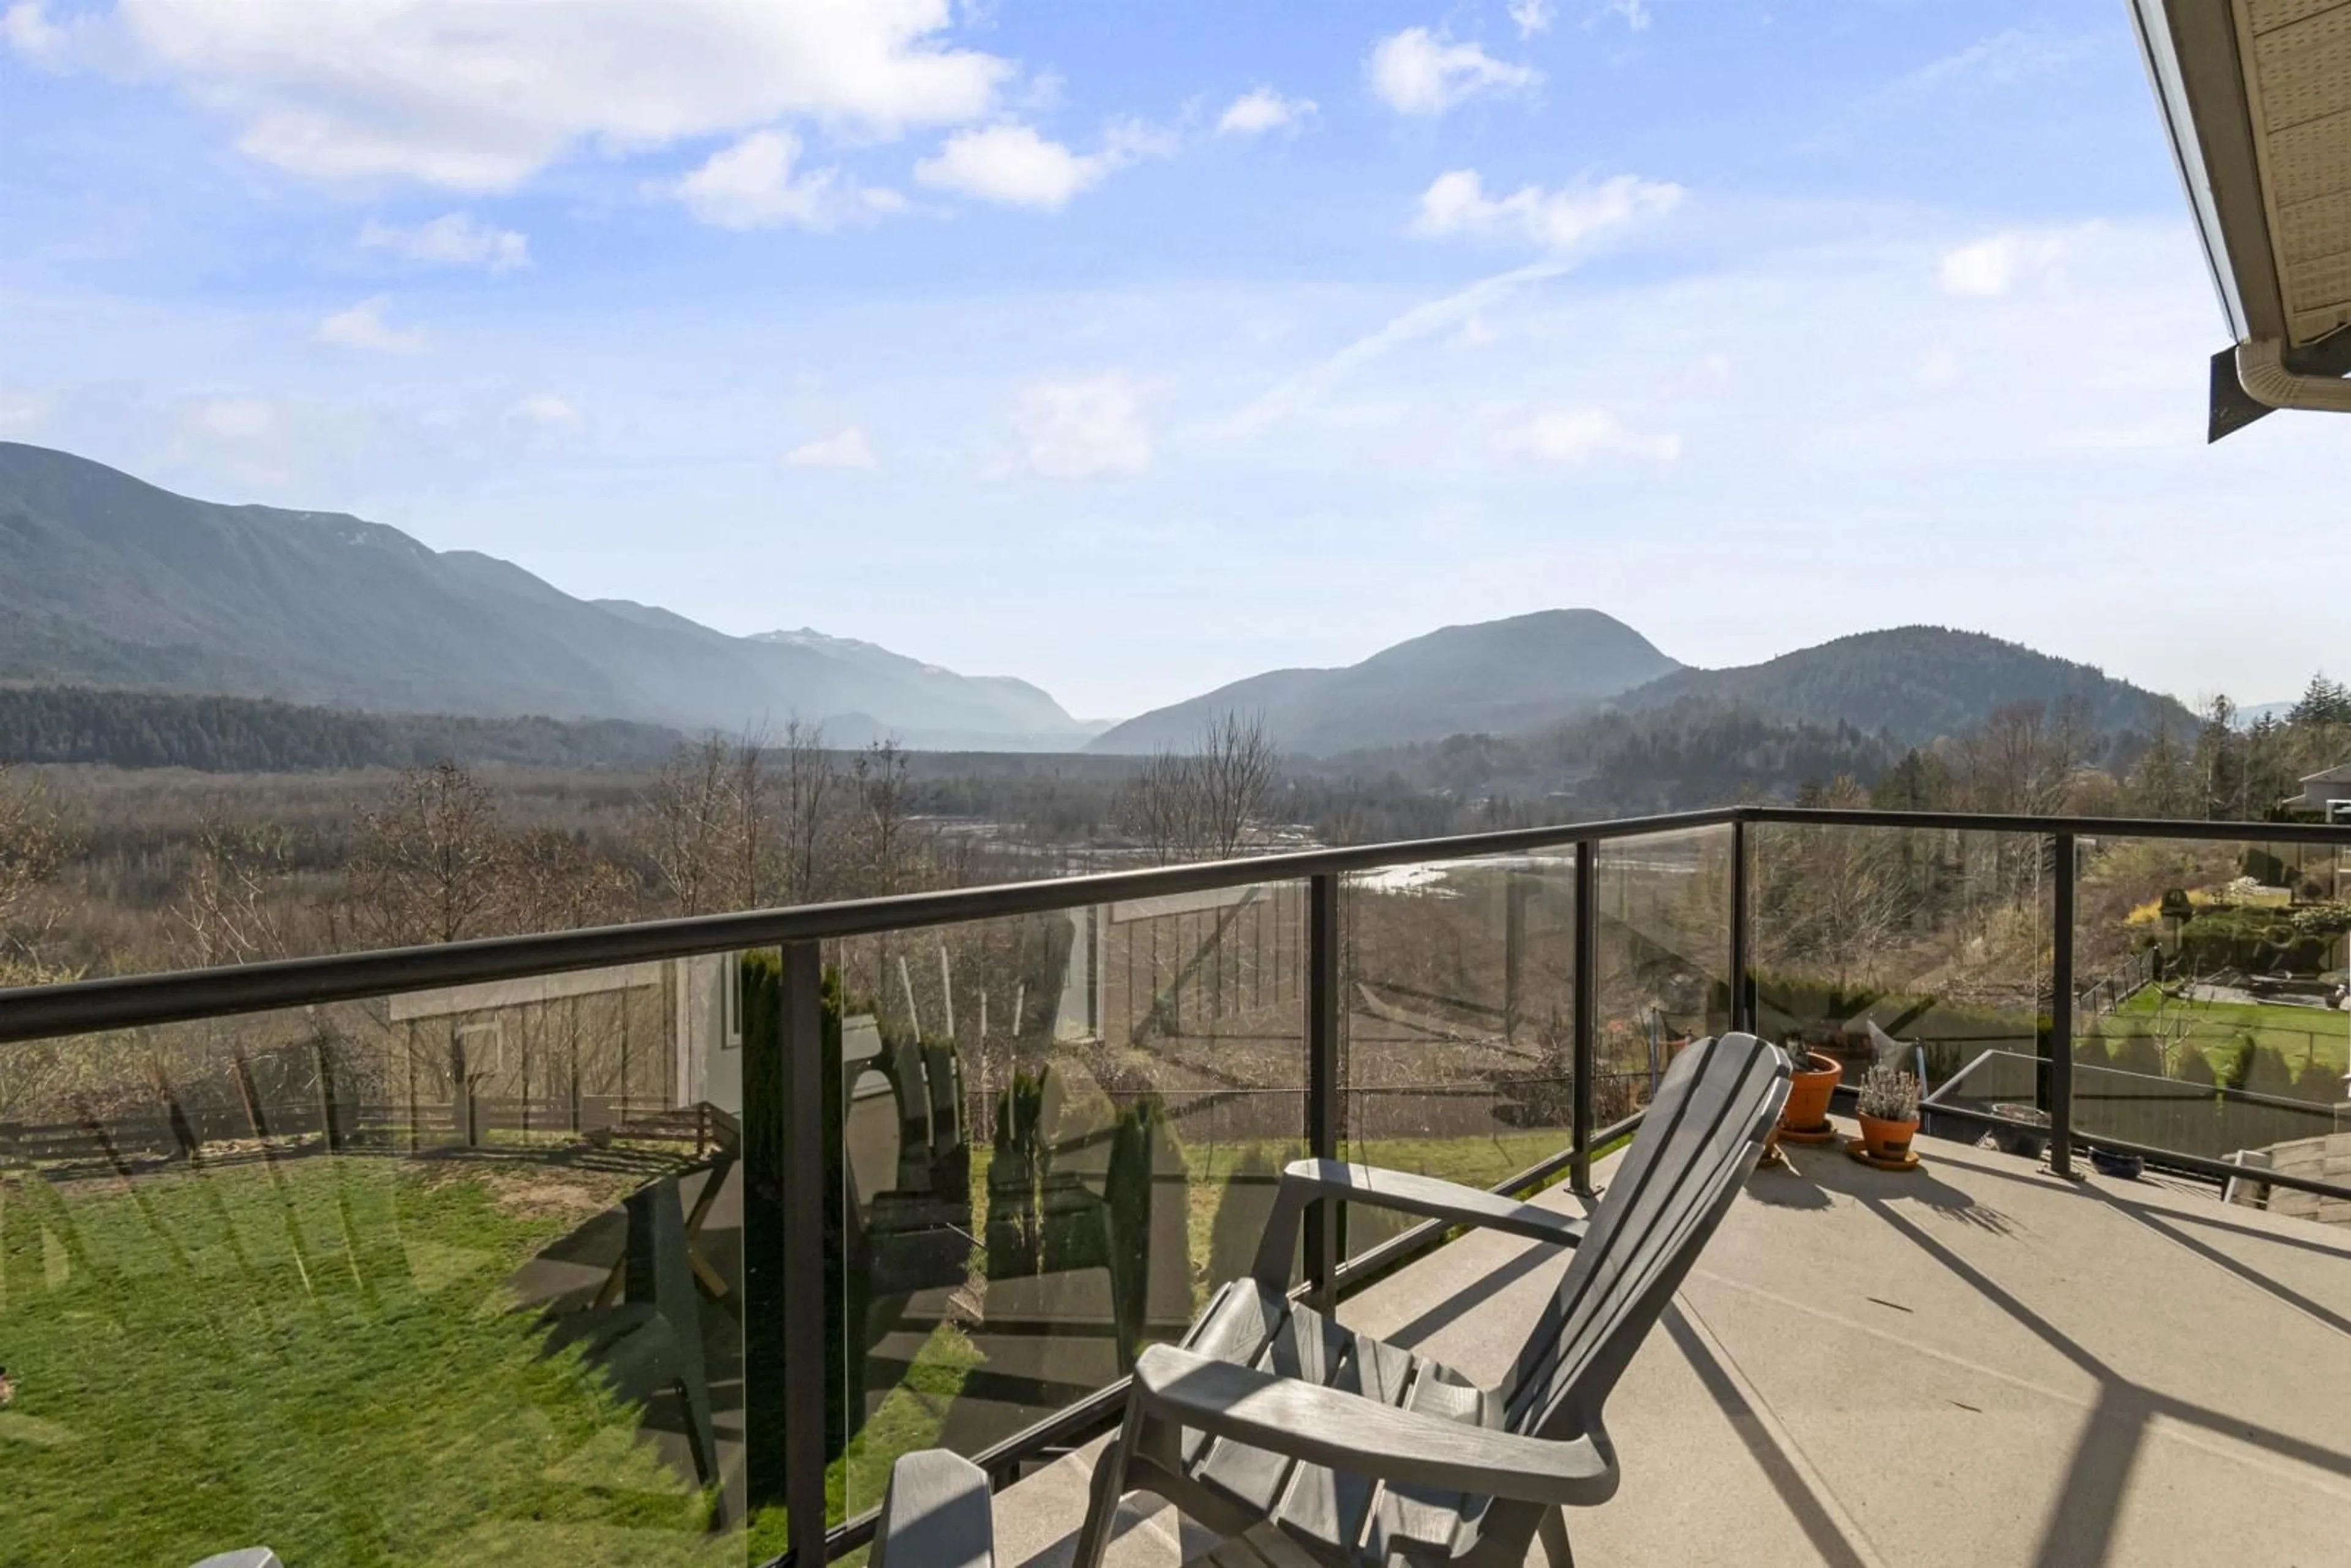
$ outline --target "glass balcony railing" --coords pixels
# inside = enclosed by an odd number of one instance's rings
[[[1140,1347],[1180,1333],[1216,1285],[1249,1267],[1281,1165],[1304,1154],[1361,1159],[1510,1190],[1583,1179],[1686,1041],[1732,1027],[1924,1074],[1930,1133],[2007,1140],[2069,1171],[2092,1149],[2218,1180],[2275,1208],[2351,1197],[2298,1149],[2351,1127],[2339,1105],[2351,1015],[2324,1006],[2344,961],[2341,904],[2325,896],[2351,831],[1742,810],[1341,851],[0,993],[0,1355],[14,1399],[0,1413],[0,1562],[51,1560],[61,1542],[106,1561],[177,1563],[265,1542],[288,1561],[768,1563],[790,1547],[832,1557],[862,1545],[898,1453],[944,1444],[1006,1476],[1102,1428]],[[1361,1214],[1311,1222],[1295,1278],[1339,1294],[1442,1238]]]

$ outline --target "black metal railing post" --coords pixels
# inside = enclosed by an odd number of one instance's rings
[[[2048,1156],[2052,1171],[2062,1177],[2072,1176],[2074,980],[2074,956],[2078,870],[2074,833],[2061,831],[2052,835],[2053,883],[2052,1011],[2048,1033],[2048,1111],[2051,1125]]]
[[[1343,1100],[1345,1091],[1340,1061],[1341,878],[1326,872],[1311,877],[1306,937],[1307,1140],[1311,1157],[1335,1160],[1340,1155]],[[1340,1217],[1330,1200],[1314,1202],[1304,1217],[1305,1269],[1311,1303],[1327,1312],[1334,1302],[1339,1246]]]
[[[1593,842],[1585,839],[1575,843],[1573,910],[1574,937],[1572,986],[1573,1009],[1571,1104],[1572,1131],[1570,1180],[1572,1190],[1583,1197],[1592,1194],[1591,1168],[1593,1120],[1592,1086],[1598,1025],[1598,985],[1596,866]]]
[[[782,947],[782,1030],[785,1131],[783,1205],[786,1425],[785,1488],[790,1555],[796,1568],[817,1568],[826,1561],[826,1461],[829,1358],[845,1348],[827,1345],[825,1329],[825,1197],[830,1186],[825,1169],[825,1120],[841,1110],[824,1103],[821,950],[816,942],[793,942]]]
[[[1729,1010],[1729,1029],[1734,1031],[1752,1033],[1755,1022],[1751,969],[1750,912],[1750,839],[1747,821],[1737,818],[1730,825],[1731,836],[1729,962],[1732,983]]]

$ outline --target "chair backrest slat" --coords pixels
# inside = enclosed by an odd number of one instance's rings
[[[1748,1034],[1730,1034],[1686,1047],[1664,1079],[1639,1131],[1596,1208],[1568,1271],[1520,1355],[1507,1394],[1506,1419],[1510,1429],[1554,1437],[1573,1436],[1588,1425],[1739,1190],[1786,1094],[1790,1070],[1781,1051]]]

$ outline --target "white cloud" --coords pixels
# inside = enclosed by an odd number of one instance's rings
[[[0,435],[22,435],[36,433],[47,423],[55,405],[54,397],[46,392],[0,388]]]
[[[1652,19],[1647,0],[1609,0],[1606,9],[1611,14],[1621,17],[1630,31],[1638,32],[1646,30]]]
[[[43,0],[20,0],[0,14],[0,37],[16,52],[37,64],[53,67],[62,65],[71,57],[77,43],[72,24],[55,23],[47,16]]]
[[[1217,129],[1219,135],[1254,136],[1279,130],[1296,130],[1318,110],[1312,99],[1286,98],[1270,87],[1261,87],[1235,100],[1220,117]]]
[[[772,129],[753,133],[717,152],[672,188],[672,192],[700,222],[738,230],[791,225],[820,231],[905,209],[905,200],[893,190],[862,187],[836,167],[794,174],[803,143],[789,131]]]
[[[1563,275],[1571,265],[1560,259],[1544,259],[1486,278],[1452,293],[1412,306],[1314,365],[1289,376],[1249,402],[1217,429],[1228,438],[1249,438],[1285,420],[1311,412],[1328,402],[1330,392],[1393,354],[1476,319],[1479,311],[1500,303],[1524,287]]]
[[[1035,385],[1024,392],[1013,421],[1025,446],[1027,465],[1040,476],[1063,478],[1138,474],[1149,465],[1153,445],[1143,418],[1140,392],[1124,374],[1110,373],[1095,377]]]
[[[792,466],[865,470],[872,470],[877,466],[876,455],[861,428],[850,425],[834,434],[801,444],[787,454],[782,461]]]
[[[1457,170],[1439,176],[1423,194],[1410,232],[1424,237],[1519,235],[1551,249],[1566,249],[1604,230],[1670,213],[1686,194],[1680,185],[1619,175],[1595,185],[1547,192],[1531,184],[1506,196],[1488,197],[1475,170]]]
[[[496,228],[461,212],[453,212],[412,228],[383,225],[371,219],[363,226],[357,243],[363,249],[384,249],[407,259],[427,265],[480,267],[497,274],[528,266],[528,237],[519,232]]]
[[[73,50],[36,5],[9,11],[5,33],[20,51],[58,65],[104,50],[181,86],[194,101],[236,123],[238,147],[253,157],[299,175],[330,181],[410,181],[465,191],[509,191],[558,158],[582,148],[625,152],[800,118],[868,136],[893,138],[913,126],[961,124],[987,114],[1016,68],[1003,57],[947,46],[939,36],[952,22],[949,0],[668,0],[630,6],[488,0],[119,0],[103,42]]]
[[[1508,14],[1523,39],[1548,30],[1555,18],[1556,0],[1510,0]]]
[[[1367,81],[1376,96],[1397,112],[1419,115],[1439,115],[1471,97],[1487,92],[1508,92],[1531,88],[1542,78],[1534,68],[1496,59],[1474,43],[1454,43],[1425,27],[1412,27],[1378,41],[1366,64]]]
[[[1965,298],[1990,298],[2006,295],[2022,283],[2045,281],[2058,274],[2067,257],[2074,251],[2086,230],[2036,232],[2011,231],[1994,235],[1944,252],[1938,266],[1938,283],[1945,293]]]
[[[2009,29],[1902,75],[1873,97],[1879,99],[1913,97],[1964,81],[2010,86],[2065,68],[2079,60],[2104,57],[2107,41],[2096,36],[2064,36],[2038,30]]]
[[[324,319],[312,332],[313,342],[385,352],[413,352],[426,345],[426,336],[421,330],[396,329],[384,319],[390,301],[387,296],[375,296]]]
[[[917,162],[914,176],[922,185],[999,204],[1057,210],[1114,171],[1144,158],[1172,156],[1179,142],[1175,133],[1128,119],[1107,126],[1099,152],[1081,154],[1022,124],[1010,122],[956,133],[935,156]]]
[[[1591,407],[1547,411],[1524,423],[1503,430],[1494,439],[1498,452],[1581,467],[1596,457],[1619,456],[1656,462],[1670,462],[1681,456],[1683,443],[1679,434],[1667,433],[1645,434],[1629,429],[1616,414],[1604,409]]]
[[[549,431],[560,432],[578,431],[584,423],[583,416],[573,403],[557,393],[543,391],[529,394],[517,401],[507,411],[508,417]]]
[[[212,398],[189,401],[179,412],[183,426],[206,437],[224,440],[251,440],[269,434],[277,423],[273,408],[266,401],[254,398]]]

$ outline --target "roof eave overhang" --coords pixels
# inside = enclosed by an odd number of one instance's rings
[[[2137,36],[2232,342],[2211,361],[2209,440],[2216,440],[2280,407],[2351,409],[2351,383],[2336,380],[2351,371],[2351,329],[2314,343],[2293,340],[2268,206],[2234,0],[2130,0]]]

